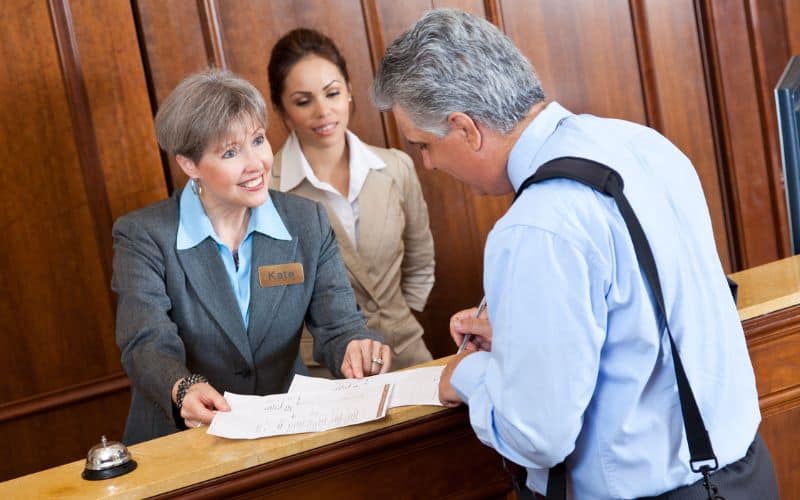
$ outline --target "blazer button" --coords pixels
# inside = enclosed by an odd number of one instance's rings
[[[377,305],[374,301],[370,300],[366,302],[365,307],[369,312],[373,313],[377,311],[378,310],[378,306]]]
[[[244,368],[244,369],[234,372],[235,375],[240,376],[244,378],[250,378],[252,374],[251,370],[248,368]]]

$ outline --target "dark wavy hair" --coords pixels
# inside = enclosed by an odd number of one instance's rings
[[[272,49],[267,69],[270,89],[270,97],[275,109],[282,113],[284,109],[281,100],[281,96],[284,90],[286,77],[294,65],[308,55],[315,55],[327,60],[336,66],[341,72],[345,79],[345,83],[349,85],[350,81],[345,60],[335,44],[329,37],[315,30],[307,28],[298,28],[290,31],[281,37]]]

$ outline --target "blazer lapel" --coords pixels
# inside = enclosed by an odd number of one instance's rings
[[[308,181],[305,181],[292,192],[306,198],[311,199],[320,203],[325,207],[332,227],[336,236],[338,245],[344,262],[354,286],[358,287],[367,295],[372,296],[372,292],[375,287],[374,280],[369,276],[367,267],[363,263],[361,252],[355,249],[347,236],[347,234],[336,215],[329,209],[323,195],[325,194],[312,187]],[[363,224],[364,214],[362,210],[360,224]],[[368,206],[361,202],[361,206]],[[362,189],[362,196],[364,192]]]
[[[178,258],[191,285],[195,290],[200,301],[212,317],[217,321],[224,333],[236,347],[248,365],[252,365],[252,355],[237,302],[228,276],[221,261],[215,242],[208,238],[195,247],[177,252]]]
[[[254,231],[253,238],[250,287],[251,291],[249,314],[248,337],[252,351],[255,352],[265,339],[278,310],[279,304],[286,290],[286,286],[280,286],[262,287],[259,281],[259,267],[296,262],[297,241],[296,236],[291,240],[277,240]]]

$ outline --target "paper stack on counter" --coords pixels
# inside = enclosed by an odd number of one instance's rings
[[[340,391],[309,392],[260,396],[240,395],[226,392],[224,396],[231,408],[231,412],[217,412],[208,430],[209,434],[232,439],[252,439],[271,436],[320,431],[381,419],[386,415],[392,390],[390,383],[360,388],[356,390]]]
[[[209,434],[232,439],[252,439],[270,436],[309,432],[317,432],[379,419],[384,417],[389,408],[411,405],[432,405],[441,406],[438,395],[438,386],[444,366],[434,366],[400,371],[358,379],[338,379],[334,380],[295,375],[288,393],[264,396],[248,396],[225,392],[224,396],[231,407],[231,412],[218,412],[208,430]]]
[[[291,383],[288,394],[296,393],[322,391],[345,391],[354,388],[373,387],[391,383],[394,387],[389,405],[390,408],[411,405],[431,405],[442,406],[439,400],[438,391],[439,382],[444,366],[433,366],[388,373],[359,379],[331,379],[319,378],[296,375]]]

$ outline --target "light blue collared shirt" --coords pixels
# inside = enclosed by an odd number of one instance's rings
[[[221,258],[235,294],[246,330],[249,322],[250,283],[252,247],[252,233],[255,231],[278,240],[291,240],[291,236],[277,212],[272,200],[268,197],[265,203],[250,210],[250,218],[245,236],[238,250],[238,270],[235,265],[232,252],[218,237],[197,195],[187,187],[181,192],[180,205],[180,219],[178,227],[176,249],[181,250],[192,248],[210,237],[215,241]]]
[[[630,236],[613,199],[571,180],[557,179],[530,186],[492,229],[486,243],[484,284],[493,331],[492,351],[468,355],[453,373],[452,384],[468,405],[472,424],[479,439],[529,470],[528,487],[544,493],[548,468],[568,457],[567,470],[574,499],[628,498],[654,495],[697,480],[700,476],[691,472],[668,340],[636,259]],[[709,214],[698,177],[688,158],[654,130],[630,122],[573,114],[552,102],[528,125],[511,152],[506,170],[515,189],[545,161],[562,156],[587,157],[616,169],[625,181],[625,192],[644,229],[656,258],[671,329],[721,467],[743,457],[761,421],[754,378],[740,322],[715,247]]]

